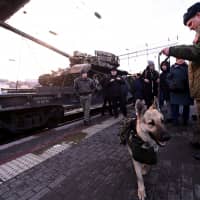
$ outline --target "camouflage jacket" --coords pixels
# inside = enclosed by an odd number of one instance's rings
[[[79,77],[74,80],[74,85],[75,93],[80,96],[83,95],[92,94],[94,92],[95,88],[95,84],[93,80],[94,79],[89,78],[85,78],[85,79],[81,77]]]
[[[194,98],[196,99],[200,99],[200,42],[196,43],[198,44],[190,45],[181,45],[170,47],[169,52],[169,56],[173,56],[179,58],[185,59],[190,61],[188,69],[188,75],[190,91],[190,95]]]

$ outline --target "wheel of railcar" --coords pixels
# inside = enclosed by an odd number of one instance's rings
[[[47,128],[51,128],[49,129],[57,127],[59,123],[61,123],[64,117],[64,112],[63,108],[59,107],[55,108],[53,108],[50,110],[50,114],[51,113],[47,123]]]
[[[57,119],[55,118],[50,118],[47,123],[47,128],[51,129],[56,127],[59,123]]]

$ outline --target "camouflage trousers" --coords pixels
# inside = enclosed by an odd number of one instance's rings
[[[90,120],[90,111],[91,103],[92,95],[90,94],[91,95],[80,96],[80,102],[83,109],[84,115],[84,120],[85,122],[89,122]]]

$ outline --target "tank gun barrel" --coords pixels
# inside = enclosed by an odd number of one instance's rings
[[[10,31],[15,33],[28,39],[34,42],[51,50],[56,52],[57,53],[61,55],[69,58],[70,56],[70,55],[58,49],[51,45],[28,34],[10,25],[2,21],[0,21],[0,26]]]

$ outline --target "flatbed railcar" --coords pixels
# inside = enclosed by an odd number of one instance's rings
[[[32,130],[45,127],[51,127],[55,126],[62,121],[64,114],[64,108],[61,103],[61,99],[58,95],[54,94],[48,94],[26,93],[10,93],[6,94],[0,94],[0,129],[8,131],[12,133],[16,133],[23,132],[28,130]]]
[[[64,114],[66,110],[70,110],[81,106],[78,97],[75,95],[72,87],[66,87],[62,88],[56,87],[42,87],[40,88],[34,89],[31,91],[30,88],[28,93],[24,92],[22,93],[20,89],[16,90],[13,89],[8,91],[4,90],[4,94],[0,94],[0,129],[1,129],[10,133],[21,133],[30,130],[35,130],[45,128],[55,128],[58,124],[63,122],[64,118]],[[92,105],[98,104],[102,102],[102,96],[97,93],[93,94]]]

